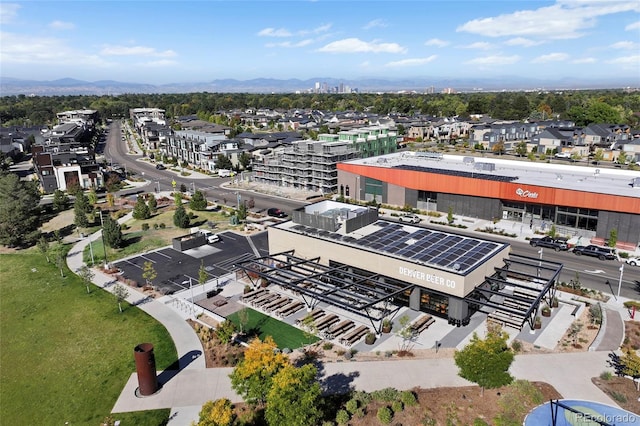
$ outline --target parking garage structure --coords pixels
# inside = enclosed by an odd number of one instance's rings
[[[550,303],[554,295],[554,285],[562,268],[561,264],[520,256],[509,255],[510,248],[508,244],[380,218],[377,209],[326,200],[293,211],[291,220],[268,227],[269,255],[237,264],[256,285],[264,280],[292,291],[303,299],[309,311],[321,301],[357,314],[370,320],[376,331],[380,330],[382,320],[392,316],[402,307],[435,315],[457,326],[467,325],[472,315],[479,311],[492,315],[494,320],[503,325],[521,329],[526,322],[533,328],[534,319],[543,303]]]

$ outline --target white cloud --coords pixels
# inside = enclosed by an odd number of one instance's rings
[[[161,59],[162,60],[152,61],[136,64],[143,67],[170,67],[178,64],[177,63],[177,62],[173,60]]]
[[[610,47],[614,49],[632,50],[636,50],[640,49],[640,44],[630,41],[621,41],[611,45]]]
[[[626,31],[630,31],[640,29],[640,21],[637,21],[637,22],[630,24],[628,24],[625,28]]]
[[[270,28],[265,28],[257,33],[258,36],[265,37],[289,37],[293,35],[287,30],[283,28],[278,29]]]
[[[373,20],[368,22],[363,28],[364,30],[368,30],[374,28],[384,28],[388,26],[384,20],[382,19],[375,19]]]
[[[597,59],[590,57],[586,58],[576,59],[570,62],[577,64],[586,64],[595,63]]]
[[[551,6],[543,7],[533,10],[523,10],[494,17],[474,19],[458,27],[455,31],[462,32],[467,32],[489,37],[516,36],[523,36],[544,39],[567,39],[578,38],[584,35],[584,31],[595,26],[598,17],[612,14],[636,11],[640,11],[640,3],[632,1],[628,2],[616,1],[580,1],[573,0],[564,2],[559,2]]]
[[[433,38],[433,39],[428,40],[424,43],[426,47],[427,46],[434,46],[442,48],[450,44],[449,42],[437,38]]]
[[[542,55],[535,58],[530,62],[535,63],[545,63],[552,62],[565,61],[569,59],[569,55],[568,55],[564,53],[549,53],[551,54]]]
[[[286,41],[278,43],[267,43],[265,46],[268,48],[298,48],[306,46],[313,43],[315,41],[312,39],[306,39],[296,42]]]
[[[437,55],[432,55],[425,58],[413,58],[390,62],[384,65],[386,67],[408,67],[422,65],[434,61],[437,57]]]
[[[0,24],[4,25],[12,23],[16,17],[19,9],[21,8],[21,5],[13,3],[0,3]]]
[[[331,29],[332,25],[333,24],[324,24],[311,30],[302,30],[297,32],[297,35],[302,36],[304,36],[310,34],[318,34],[323,33]]]
[[[112,56],[145,56],[166,57],[170,57],[177,56],[175,52],[171,50],[166,50],[161,52],[156,50],[155,48],[143,46],[106,46],[99,52],[103,55]]]
[[[477,49],[484,50],[492,48],[494,46],[490,43],[486,42],[474,42],[476,43],[471,43],[473,44],[459,46],[460,48],[469,49]]]
[[[464,63],[474,65],[483,65],[487,66],[502,65],[508,65],[516,63],[521,59],[518,55],[505,56],[503,55],[492,55],[490,56],[474,58]]]
[[[607,61],[607,63],[612,64],[631,65],[635,67],[637,69],[638,67],[639,69],[638,64],[640,64],[640,55],[637,55],[633,56],[626,56],[617,58]]]
[[[100,67],[110,66],[111,64],[94,54],[87,54],[68,47],[64,42],[57,38],[33,37],[27,35],[2,32],[0,35],[0,62],[7,63],[34,64],[51,66],[62,65],[68,65]]]
[[[54,21],[49,24],[49,28],[53,30],[71,30],[75,28],[76,27],[74,23],[70,22],[58,21]]]
[[[508,40],[504,42],[505,45],[514,46],[530,47],[535,46],[541,44],[541,42],[521,37],[517,37]]]
[[[373,53],[406,53],[407,49],[396,43],[383,43],[375,41],[370,42],[366,42],[356,38],[349,38],[333,42],[332,42],[318,49],[319,52],[334,53],[360,53],[364,52]]]

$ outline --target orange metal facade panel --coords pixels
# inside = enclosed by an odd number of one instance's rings
[[[373,167],[351,164],[339,164],[338,168],[345,171],[411,189],[466,195],[541,204],[568,206],[640,214],[640,198],[609,195],[533,185],[493,181],[407,170]]]

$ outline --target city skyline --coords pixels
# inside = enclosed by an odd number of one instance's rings
[[[434,1],[287,1],[275,2],[235,1],[196,2],[150,1],[119,2],[97,1],[0,3],[0,56],[3,77],[40,80],[71,78],[88,81],[109,80],[155,84],[187,83],[226,79],[248,80],[258,78],[289,79],[333,78],[354,80],[366,78],[402,79],[449,78],[496,78],[501,76],[536,79],[564,79],[568,78],[640,81],[640,3],[632,1]]]

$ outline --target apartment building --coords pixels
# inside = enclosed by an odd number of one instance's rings
[[[325,193],[334,193],[338,192],[337,169],[337,163],[357,158],[364,158],[396,152],[396,133],[385,126],[370,126],[352,130],[342,131],[337,134],[322,134],[318,136],[318,141],[307,140],[293,142],[291,146],[271,156],[264,157],[262,162],[253,161],[254,180],[263,183]]]

